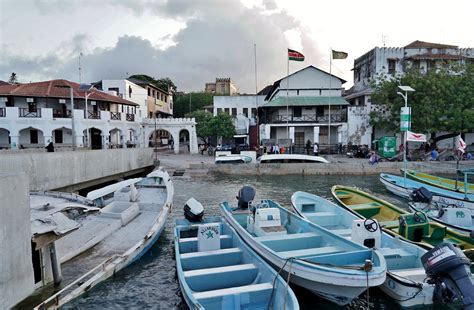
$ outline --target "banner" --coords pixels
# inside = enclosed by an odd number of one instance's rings
[[[457,138],[456,141],[456,148],[463,153],[465,152],[466,144],[462,138],[460,134],[459,136],[455,137]]]
[[[400,130],[403,131],[409,131],[411,128],[411,108],[409,107],[401,107],[400,116]]]
[[[335,59],[346,59],[348,57],[348,53],[342,51],[338,51],[332,50],[332,58]]]
[[[418,142],[425,142],[427,141],[426,136],[427,135],[414,133],[410,131],[407,131],[407,141]]]

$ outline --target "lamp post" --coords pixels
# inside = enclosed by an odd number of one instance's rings
[[[408,92],[414,92],[415,90],[409,86],[397,86],[402,92],[397,92],[397,94],[401,96],[404,100],[405,104],[401,109],[400,120],[400,129],[404,134],[403,142],[404,150],[403,148],[404,155],[403,153],[404,163],[404,182],[406,187],[406,181],[407,159],[406,155],[407,153],[407,131],[411,129],[411,110],[408,106],[407,102],[408,98]]]
[[[89,96],[93,94],[93,92],[87,93],[91,90],[94,89],[94,85],[90,84],[81,84],[79,89],[85,91],[85,114],[86,134],[86,140],[87,142],[86,147],[89,148],[90,146],[90,138],[88,124],[88,118],[89,120],[88,113],[88,100]]]
[[[54,87],[63,88],[69,88],[70,92],[70,96],[71,114],[71,120],[72,140],[72,150],[75,151],[76,149],[76,138],[75,131],[74,112],[74,105],[73,88],[69,85],[57,85]]]

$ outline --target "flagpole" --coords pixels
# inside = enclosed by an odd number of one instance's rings
[[[255,97],[256,109],[256,113],[255,118],[256,116],[257,137],[257,147],[261,146],[260,145],[259,123],[258,110],[258,97],[257,92],[258,94],[257,79],[257,54],[256,43],[254,43],[254,47],[255,65]]]
[[[330,55],[330,71],[329,90],[329,97],[328,104],[329,102],[328,125],[328,144],[329,148],[328,150],[328,154],[330,154],[331,140],[331,131],[330,133],[331,127],[331,96],[332,78],[332,48],[331,46]]]
[[[289,105],[288,101],[289,91],[289,56],[287,52],[287,81],[286,98],[286,104],[287,112],[286,116],[287,120],[287,139],[289,139]]]

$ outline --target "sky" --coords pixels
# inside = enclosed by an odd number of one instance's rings
[[[147,74],[156,78],[170,77],[181,91],[202,91],[205,83],[214,81],[216,77],[231,77],[240,93],[255,93],[255,44],[257,58],[257,90],[285,76],[287,69],[287,48],[298,50],[305,55],[305,62],[290,62],[290,72],[312,65],[329,72],[329,57],[331,49],[348,52],[348,59],[332,61],[332,73],[348,81],[344,86],[348,89],[353,83],[352,69],[354,60],[376,46],[402,47],[416,40],[457,45],[461,47],[474,47],[472,16],[474,1],[468,0],[441,1],[415,0],[357,0],[322,1],[310,0],[74,0],[0,0],[0,80],[8,80],[12,72],[17,73],[19,81],[24,83],[58,78],[79,81],[79,57],[81,62],[81,82],[87,83],[105,79],[121,79],[133,74]]]

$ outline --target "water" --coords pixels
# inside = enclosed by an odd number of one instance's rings
[[[182,206],[192,196],[203,204],[207,215],[219,215],[218,204],[225,200],[235,203],[238,190],[244,185],[251,185],[257,188],[256,200],[270,198],[279,202],[286,207],[291,206],[290,198],[293,193],[298,190],[310,192],[327,198],[331,198],[330,189],[332,185],[339,184],[355,186],[376,193],[387,200],[393,202],[400,203],[395,197],[388,194],[376,176],[274,176],[252,177],[230,176],[210,176],[197,179],[174,178],[175,193],[174,202],[174,209],[159,240],[142,259],[121,271],[86,294],[69,304],[66,308],[94,309],[103,308],[143,308],[166,309],[188,309],[181,295],[175,267],[173,236],[172,230],[174,219],[183,217]],[[303,289],[294,288],[302,309],[334,309],[338,306],[317,297]],[[390,309],[397,306],[376,289],[370,289],[370,300],[372,309]],[[359,309],[366,307],[364,294],[360,300],[356,300],[350,308]]]

